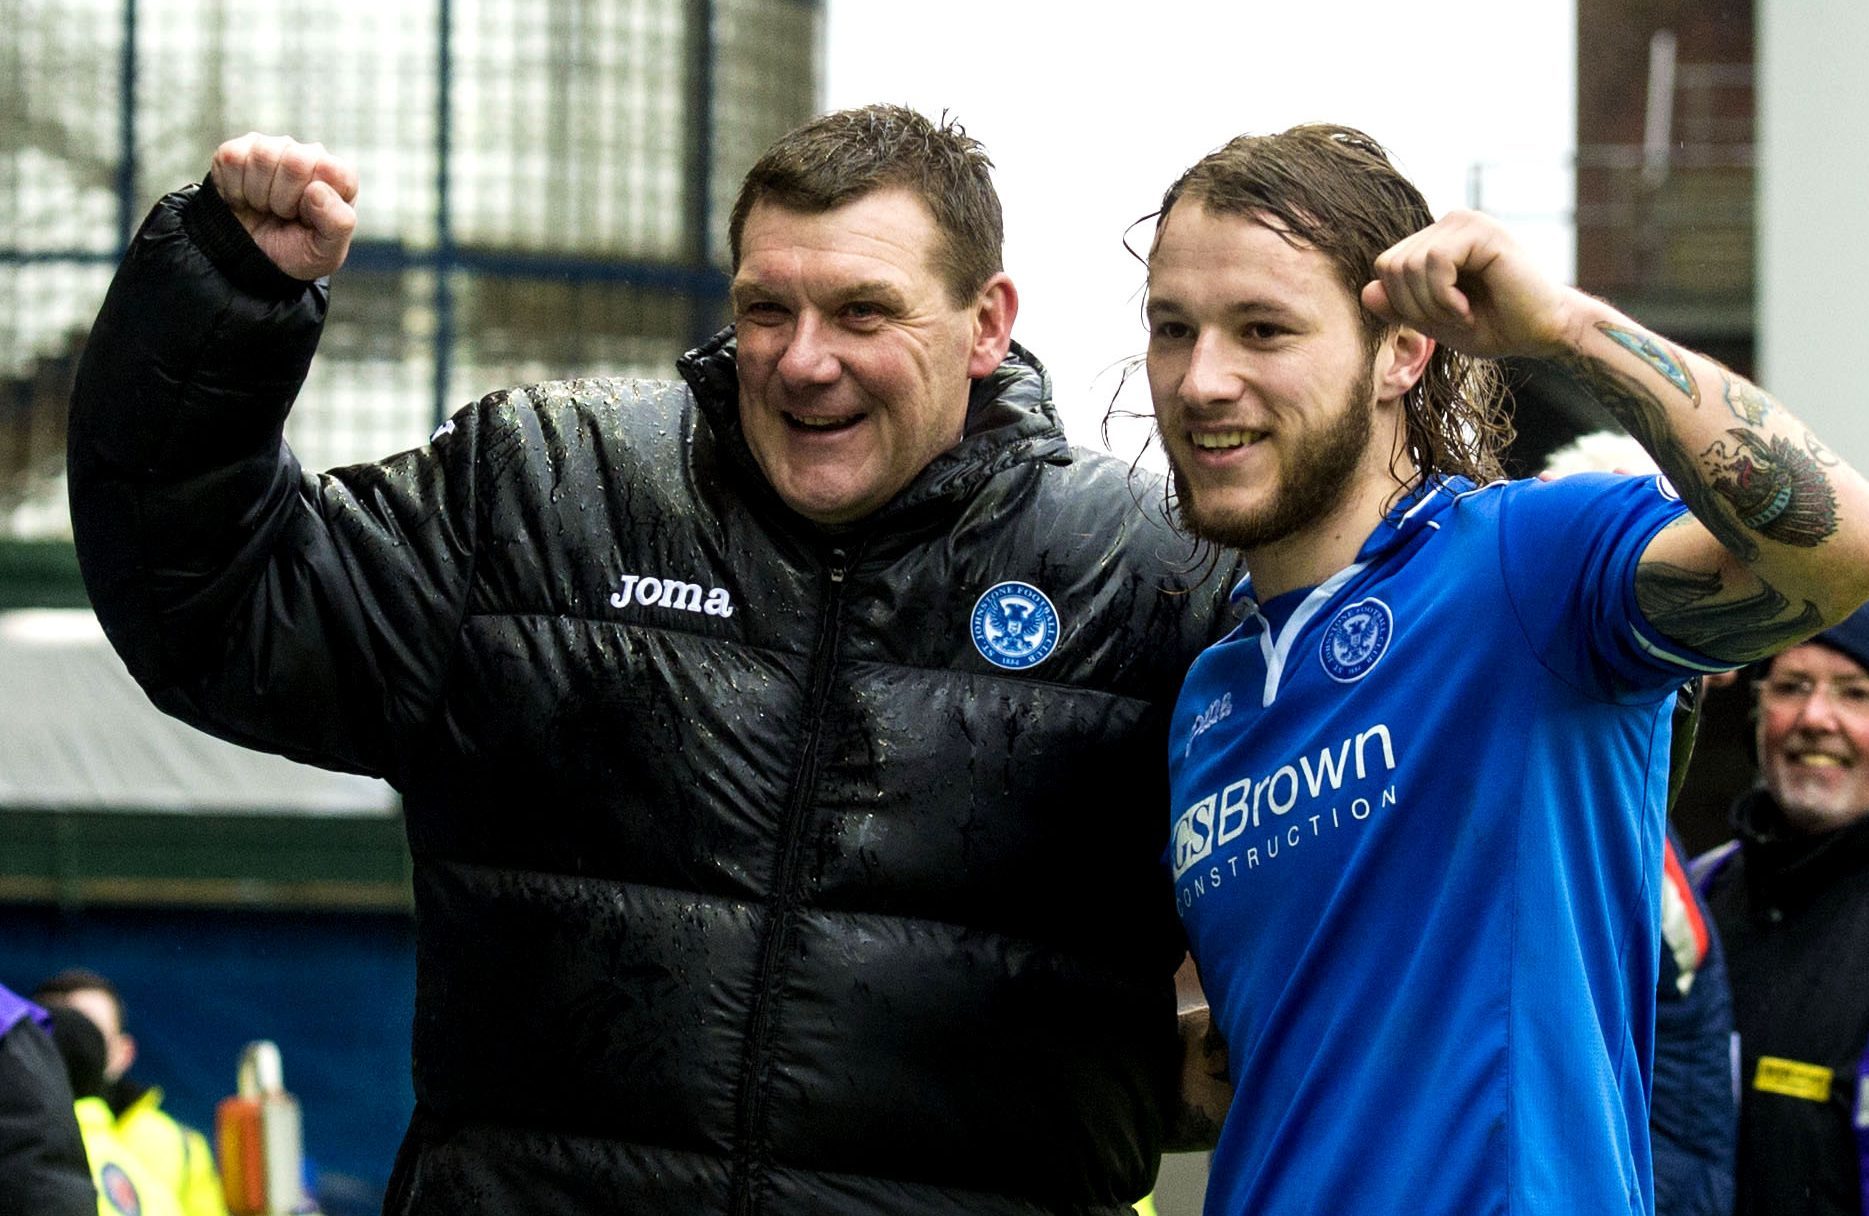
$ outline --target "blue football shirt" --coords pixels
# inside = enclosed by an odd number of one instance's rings
[[[1169,854],[1177,903],[1228,1051],[1236,1096],[1211,1166],[1207,1210],[1211,1216],[1647,1212],[1652,1209],[1647,1114],[1672,692],[1687,675],[1724,666],[1663,639],[1634,606],[1634,570],[1647,543],[1684,509],[1663,479],[1582,475],[1548,483],[1438,481],[1392,510],[1350,566],[1322,584],[1258,606],[1242,583],[1245,623],[1195,661],[1176,706],[1170,749],[1174,820]]]

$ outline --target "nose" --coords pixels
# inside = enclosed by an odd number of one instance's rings
[[[799,388],[833,383],[841,373],[841,364],[834,351],[823,321],[809,311],[803,311],[797,316],[788,341],[778,364],[778,371],[789,387]]]
[[[1195,406],[1228,402],[1237,398],[1240,391],[1240,378],[1223,347],[1223,336],[1210,330],[1198,335],[1190,348],[1187,366],[1180,381],[1179,394],[1185,404]]]
[[[1837,732],[1839,728],[1837,705],[1827,682],[1817,681],[1798,709],[1795,721],[1797,727],[1809,733]]]

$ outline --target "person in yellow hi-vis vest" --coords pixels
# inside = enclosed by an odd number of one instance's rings
[[[64,1062],[75,1097],[74,1109],[96,1191],[98,1216],[184,1216],[182,1208],[161,1177],[128,1146],[117,1132],[116,1118],[104,1096],[106,1047],[103,1034],[87,1016],[70,1007],[54,1006],[47,1009],[52,1021],[51,1036]]]
[[[213,1154],[204,1133],[181,1123],[160,1109],[162,1090],[153,1087],[145,1091],[116,1116],[115,1132],[177,1197],[183,1216],[226,1216],[227,1211]]]
[[[74,968],[50,977],[34,989],[34,999],[49,1008],[63,1005],[84,1015],[100,1030],[105,1046],[102,1096],[113,1116],[115,1136],[134,1152],[149,1171],[175,1199],[181,1216],[227,1216],[228,1211],[211,1149],[203,1133],[174,1119],[161,1109],[162,1090],[138,1085],[126,1075],[136,1056],[135,1039],[125,1031],[123,1000],[109,978],[92,971]]]
[[[77,1099],[75,1109],[98,1193],[98,1216],[185,1216],[182,1209],[159,1175],[130,1149],[119,1135],[108,1103],[100,1096]]]

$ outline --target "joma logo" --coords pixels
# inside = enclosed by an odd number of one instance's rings
[[[703,589],[700,585],[667,578],[626,574],[619,579],[619,588],[610,598],[611,606],[621,609],[636,603],[646,607],[672,608],[719,617],[730,617],[734,610],[729,593],[725,588]]]

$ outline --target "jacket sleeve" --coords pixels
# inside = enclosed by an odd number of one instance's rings
[[[53,1216],[95,1216],[98,1206],[63,1064],[47,1035],[31,1019],[24,1019],[0,1035],[0,1211]]]
[[[465,610],[473,548],[475,424],[470,413],[444,439],[390,460],[322,475],[305,474],[282,438],[284,423],[316,348],[328,301],[328,284],[291,280],[265,259],[212,187],[195,187],[163,198],[138,233],[108,293],[77,371],[70,426],[69,477],[74,532],[83,579],[105,632],[157,706],[219,737],[312,763],[396,779],[401,742],[431,714]]]

